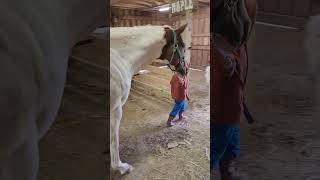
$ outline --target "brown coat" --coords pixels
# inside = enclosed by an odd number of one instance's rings
[[[231,78],[223,75],[225,71],[222,62],[224,61],[223,58],[216,48],[212,48],[212,61],[211,86],[212,84],[211,93],[211,105],[213,112],[211,120],[216,123],[236,123],[240,122],[243,109],[242,104],[244,100],[244,87],[246,79],[248,66],[247,61],[247,53],[244,45],[237,50],[235,50],[223,37],[218,35],[213,35],[213,46],[232,52],[235,57],[236,62],[237,66],[236,67],[238,74],[233,75]],[[246,6],[249,16],[254,23],[255,20],[256,5],[255,0],[246,0]]]

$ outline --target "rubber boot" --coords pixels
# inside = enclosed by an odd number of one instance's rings
[[[179,115],[179,119],[180,121],[185,120],[185,117],[183,112],[180,112]]]
[[[243,180],[243,179],[237,171],[237,170],[234,164],[234,160],[230,160],[226,161],[223,161],[219,163],[219,168],[221,176],[221,180]]]
[[[168,120],[167,121],[167,127],[170,127],[174,125],[174,123],[172,122],[174,118],[173,116],[169,116]]]

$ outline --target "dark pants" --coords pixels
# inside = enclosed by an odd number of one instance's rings
[[[239,124],[217,124],[211,123],[210,136],[211,141],[210,156],[210,167],[211,173],[215,172],[219,163],[219,162],[229,160],[231,160],[238,157],[240,153],[240,129]]]

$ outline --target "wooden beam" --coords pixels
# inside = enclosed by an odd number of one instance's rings
[[[116,5],[112,5],[112,8],[129,9],[137,9],[146,8],[144,6],[131,4],[114,4]]]
[[[210,0],[198,0],[198,2],[204,4],[209,5],[210,4]]]
[[[118,0],[112,4],[112,7],[127,8],[137,9],[138,8],[150,8],[159,6],[170,3],[170,0],[158,0],[154,1],[150,0],[133,0],[135,1],[127,0]]]
[[[199,34],[195,34],[191,36],[195,37],[210,37],[210,33],[203,33]]]
[[[154,0],[156,1],[150,0],[118,0],[112,4],[112,7],[116,7],[130,9],[137,9],[150,8],[157,7],[163,5],[168,4],[172,1],[168,0]],[[198,3],[202,5],[208,5],[210,4],[210,0],[198,0]]]
[[[142,18],[146,20],[154,20],[163,21],[167,21],[167,18],[163,17],[150,17],[138,16],[130,15],[126,15],[121,18],[124,20],[133,20],[142,19]]]

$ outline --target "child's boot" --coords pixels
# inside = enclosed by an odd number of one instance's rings
[[[167,126],[170,127],[174,125],[174,123],[172,122],[174,118],[173,116],[169,116],[168,120],[167,121]]]
[[[185,117],[183,112],[180,112],[179,115],[179,119],[180,121],[185,120]]]
[[[235,168],[234,160],[226,160],[219,163],[219,168],[221,176],[221,180],[243,180],[243,178],[239,173],[237,170],[236,166]]]

